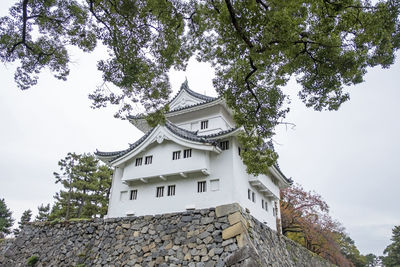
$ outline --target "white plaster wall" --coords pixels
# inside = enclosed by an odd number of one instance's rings
[[[230,115],[226,112],[225,108],[220,105],[217,105],[212,107],[205,109],[198,110],[174,116],[168,118],[171,122],[187,130],[195,131],[199,130],[199,135],[203,134],[204,135],[209,134],[216,133],[220,131],[226,130],[236,127]],[[203,120],[209,120],[208,128],[203,130],[200,129],[200,122]]]
[[[126,167],[124,169],[123,180],[130,180],[171,174],[183,172],[190,172],[194,170],[205,169],[209,169],[209,159],[207,151],[192,149],[192,157],[188,158],[183,158],[183,150],[190,148],[181,146],[165,139],[160,145],[156,142],[151,145],[147,150],[140,153],[126,163]],[[174,151],[181,151],[180,160],[173,160],[172,156]],[[145,165],[145,156],[153,156],[152,163],[153,164]],[[135,166],[136,158],[142,157],[142,165],[139,166]]]
[[[187,178],[177,176],[167,177],[167,182],[157,178],[151,179],[146,183],[139,181],[127,185],[123,183],[121,178],[124,176],[128,169],[134,170],[134,159],[125,169],[117,169],[114,176],[111,196],[108,217],[122,217],[128,214],[135,214],[135,216],[146,215],[150,215],[173,212],[184,211],[189,207],[198,209],[205,208],[214,207],[235,202],[233,192],[233,185],[232,181],[233,173],[231,150],[226,150],[219,154],[212,152],[199,151],[192,149],[192,153],[197,152],[201,153],[205,153],[210,162],[210,175],[206,176],[201,174],[191,175]],[[156,148],[162,150],[162,153],[170,149],[179,149],[178,145],[169,142],[164,146],[160,145]],[[202,193],[197,193],[197,181],[207,181],[207,191]],[[175,196],[167,196],[167,185],[176,185]],[[210,181],[219,179],[219,191],[211,191],[211,186]],[[156,198],[156,188],[160,186],[165,186],[164,191],[164,197]],[[130,190],[138,190],[137,200],[129,200]],[[184,160],[196,162],[197,161],[192,154],[192,158],[176,160],[176,162],[185,167]],[[125,198],[121,200],[120,197],[122,191],[126,191]],[[157,169],[154,165],[143,165]],[[172,160],[172,150],[168,154]],[[170,165],[166,161],[165,166]],[[153,153],[153,163],[155,159]]]
[[[233,163],[235,189],[235,193],[237,197],[237,202],[243,207],[249,209],[251,215],[258,219],[261,222],[266,222],[268,226],[272,229],[276,229],[276,218],[273,214],[273,202],[268,198],[260,192],[248,182],[249,176],[246,171],[246,167],[243,163],[238,153],[238,143],[236,139],[234,139],[232,147],[233,147],[233,157],[234,165]],[[279,188],[271,182],[266,186],[273,192],[279,192]],[[255,203],[248,199],[248,189],[255,193]],[[262,208],[262,199],[266,200],[268,207],[268,211]],[[265,179],[269,178],[265,175]],[[278,207],[279,210],[279,204]]]
[[[227,138],[230,142],[229,150],[225,150],[218,154],[211,152],[200,151],[192,149],[192,158],[173,161],[182,169],[197,161],[195,155],[203,153],[204,157],[209,159],[209,167],[210,175],[206,176],[200,173],[186,178],[175,176],[167,177],[167,182],[157,178],[151,179],[146,183],[139,181],[127,185],[122,182],[122,177],[129,177],[129,173],[135,174],[135,170],[139,170],[134,167],[134,159],[124,168],[117,168],[113,180],[108,217],[122,217],[131,214],[138,216],[184,211],[189,207],[199,209],[237,202],[243,207],[249,209],[252,215],[262,222],[266,222],[269,227],[276,230],[276,219],[273,215],[273,202],[248,183],[249,177],[238,153],[238,146],[235,137]],[[143,155],[153,155],[153,164],[140,166],[145,170],[158,172],[169,171],[169,167],[176,168],[171,165],[172,159],[172,151],[185,149],[183,147],[173,143],[164,141],[163,143],[147,150]],[[197,194],[197,181],[207,181],[207,192]],[[211,191],[210,181],[219,179],[219,191]],[[246,197],[249,188],[256,193],[256,202],[254,203]],[[167,185],[176,185],[175,196],[167,196]],[[164,197],[156,198],[156,190],[157,186],[164,186]],[[134,189],[138,190],[137,200],[129,200],[129,193]],[[270,181],[267,186],[274,192],[279,192],[279,188]],[[268,211],[262,209],[261,201],[263,197],[268,206]],[[121,192],[126,190],[125,199],[120,200]],[[158,165],[158,157],[167,159]],[[269,179],[266,175],[264,179]]]

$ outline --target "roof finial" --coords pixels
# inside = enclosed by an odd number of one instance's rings
[[[185,80],[183,83],[182,82],[181,89],[189,89],[187,77],[185,75]]]

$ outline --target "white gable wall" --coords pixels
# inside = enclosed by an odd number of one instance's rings
[[[197,98],[191,95],[184,90],[181,90],[174,100],[170,103],[170,109],[171,111],[177,109],[183,108],[189,106],[190,106],[204,102],[206,101]]]

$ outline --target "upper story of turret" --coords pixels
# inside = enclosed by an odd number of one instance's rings
[[[165,114],[166,119],[172,123],[184,129],[191,131],[197,131],[198,135],[204,135],[217,134],[217,133],[235,128],[235,124],[233,118],[232,110],[228,108],[223,98],[217,98],[204,95],[195,92],[190,89],[187,80],[181,85],[180,90],[172,100],[168,103],[170,111]],[[143,117],[131,117],[130,120],[137,128],[146,133],[151,128]]]

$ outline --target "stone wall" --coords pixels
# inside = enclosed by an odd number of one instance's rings
[[[27,224],[16,240],[0,243],[0,266],[27,266],[28,259],[33,256],[38,256],[37,266],[180,266],[331,266],[327,262],[302,247],[282,236],[256,220],[243,210],[237,203],[204,210],[195,210],[181,213],[101,220],[53,222]]]

